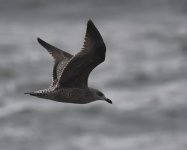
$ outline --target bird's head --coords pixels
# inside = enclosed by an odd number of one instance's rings
[[[112,104],[112,101],[110,99],[106,98],[104,94],[100,91],[95,89],[92,89],[92,92],[95,100],[103,100],[111,104]]]

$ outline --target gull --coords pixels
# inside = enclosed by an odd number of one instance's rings
[[[87,24],[86,35],[85,35],[83,47],[80,52],[73,56],[73,55],[68,53],[53,46],[39,38],[37,38],[38,42],[51,54],[54,60],[53,75],[53,79],[51,84],[48,89],[40,90],[32,92],[27,92],[24,94],[30,94],[30,95],[59,102],[70,103],[81,104],[85,104],[99,100],[102,100],[112,104],[111,100],[105,97],[103,93],[97,89],[92,88],[88,86],[88,78],[91,71],[97,66],[105,60],[106,47],[101,35],[96,27],[92,21],[88,20]]]

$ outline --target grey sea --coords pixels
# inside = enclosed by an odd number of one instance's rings
[[[183,0],[130,0],[118,0],[114,1],[110,0],[95,1],[87,0],[71,0],[67,1],[53,0],[0,0],[0,149],[3,150],[178,150],[187,150],[187,10],[187,1]],[[53,60],[46,50],[37,43],[36,38],[39,37],[52,44],[70,53],[75,54],[81,49],[86,29],[86,23],[88,19],[92,19],[104,38],[107,47],[106,60],[93,71],[89,79],[90,86],[101,90],[113,101],[113,105],[100,101],[84,105],[79,105],[60,103],[29,96],[23,94],[24,92],[46,88],[50,85],[52,74]]]

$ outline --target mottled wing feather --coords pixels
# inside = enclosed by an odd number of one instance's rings
[[[55,47],[46,42],[39,38],[37,38],[38,42],[51,54],[54,59],[53,75],[53,81],[51,86],[54,86],[57,82],[61,74],[61,72],[67,63],[67,62],[74,56],[70,54]]]
[[[84,44],[82,49],[78,54],[71,58],[71,59],[64,69],[61,76],[58,84],[63,87],[75,87],[84,88],[88,87],[88,78],[90,73],[94,68],[105,60],[105,56],[106,48],[103,40],[99,32],[91,20],[89,20],[87,24],[87,28],[85,38]]]

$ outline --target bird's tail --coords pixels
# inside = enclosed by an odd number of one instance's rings
[[[37,93],[33,92],[26,92],[23,94],[28,94],[33,96]]]
[[[32,96],[40,97],[44,97],[50,92],[46,89],[43,89],[45,90],[41,90],[32,92],[26,92],[23,94],[28,94]]]

